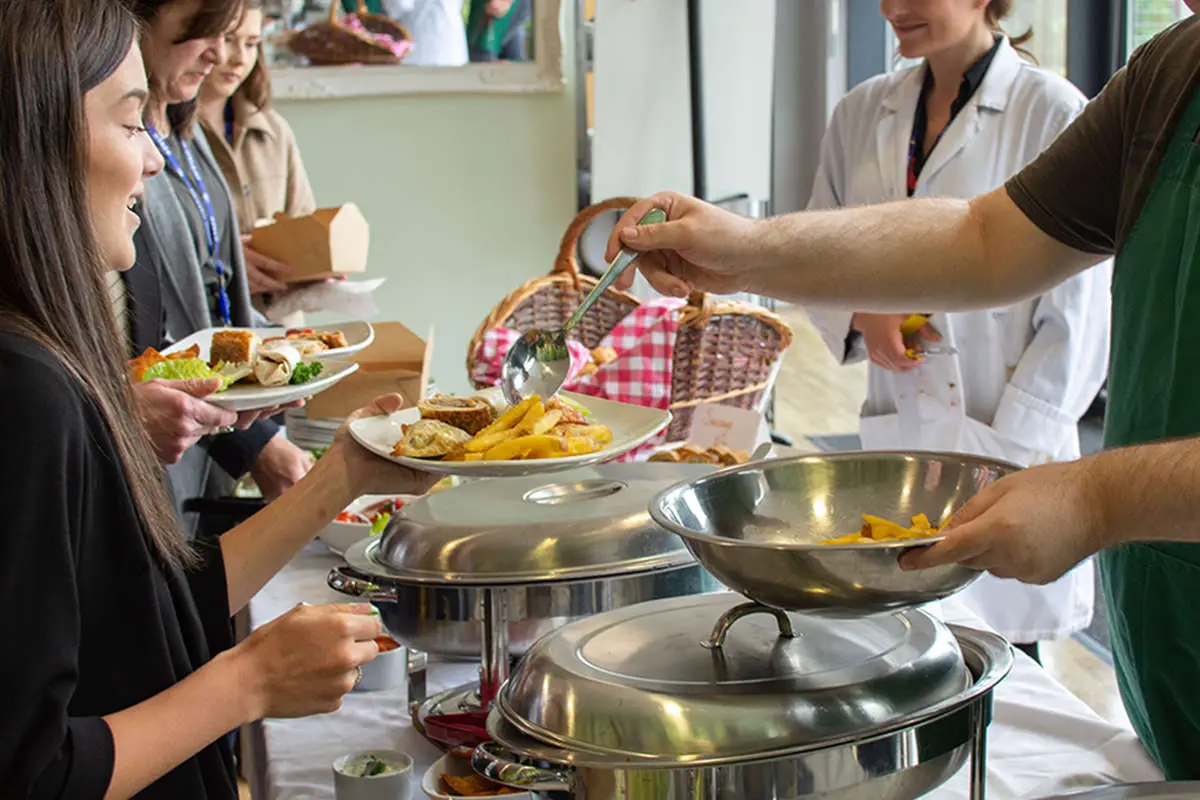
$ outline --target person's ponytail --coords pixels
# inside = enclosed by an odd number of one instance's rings
[[[993,31],[1009,37],[1010,43],[1015,50],[1033,63],[1038,63],[1036,57],[1025,46],[1034,37],[1032,26],[1023,33],[1015,36],[1008,35],[1000,23],[1010,15],[1013,9],[1014,0],[990,0],[985,10],[985,18],[988,25]]]

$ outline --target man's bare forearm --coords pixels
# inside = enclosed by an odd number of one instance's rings
[[[919,199],[874,206],[786,215],[760,223],[750,247],[751,291],[794,301],[858,311],[896,313],[968,310],[1006,305],[1039,294],[1101,260],[1102,256],[1080,253],[1052,239],[1030,222],[1001,189],[973,200]]]
[[[1086,468],[1092,494],[1101,515],[1098,548],[1129,542],[1152,541],[1200,542],[1200,438],[1189,438],[1107,451],[1079,463]]]

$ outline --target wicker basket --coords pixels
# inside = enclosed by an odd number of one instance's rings
[[[288,41],[288,46],[293,52],[306,58],[315,66],[326,66],[352,64],[399,64],[402,60],[388,46],[361,32],[348,27],[343,21],[339,13],[341,6],[340,0],[330,0],[330,11],[328,20],[311,24],[293,34]],[[377,35],[382,34],[400,40],[413,40],[407,30],[397,22],[385,16],[368,12],[365,0],[359,0],[357,15],[365,30]]]
[[[681,311],[680,326],[675,347],[670,407],[675,416],[665,438],[669,443],[687,440],[696,407],[707,402],[752,409],[763,408],[780,360],[792,340],[791,328],[777,316],[755,305],[717,300],[696,292]],[[631,198],[614,198],[584,209],[566,230],[552,273],[527,281],[500,302],[478,328],[470,344],[467,357],[468,375],[474,370],[477,352],[487,330],[500,327],[518,331],[560,328],[598,280],[580,273],[577,256],[579,238],[594,217],[612,208],[629,208],[635,201]],[[569,334],[590,349],[595,348],[609,331],[641,302],[628,293],[609,288]]]

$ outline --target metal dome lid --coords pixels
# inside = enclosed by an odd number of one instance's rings
[[[650,500],[659,491],[679,481],[698,477],[715,469],[708,465],[661,463],[619,463],[534,476],[475,480],[413,501],[392,517],[379,542],[367,549],[363,563],[350,563],[355,569],[413,583],[494,585],[576,580],[665,569],[695,563],[681,539],[653,522],[648,511]]]
[[[723,593],[647,602],[573,622],[544,636],[529,650],[497,697],[496,712],[521,732],[549,745],[594,757],[617,758],[662,766],[693,766],[759,758],[817,748],[876,735],[962,694],[973,684],[956,636],[943,624],[920,610],[841,619],[796,614],[774,619],[768,614],[749,616],[727,629],[723,645],[705,647],[715,621],[742,607],[743,597]],[[790,623],[791,638],[783,637],[776,621]]]

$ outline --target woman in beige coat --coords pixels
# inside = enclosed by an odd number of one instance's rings
[[[259,221],[273,219],[276,213],[303,217],[317,208],[293,132],[284,118],[272,107],[269,74],[262,60],[263,9],[261,0],[246,0],[239,25],[226,35],[226,62],[215,67],[204,83],[198,101],[198,116],[233,196],[244,245],[249,286],[257,307],[263,311],[273,297],[287,291],[288,266],[255,251],[248,246],[248,234]]]

